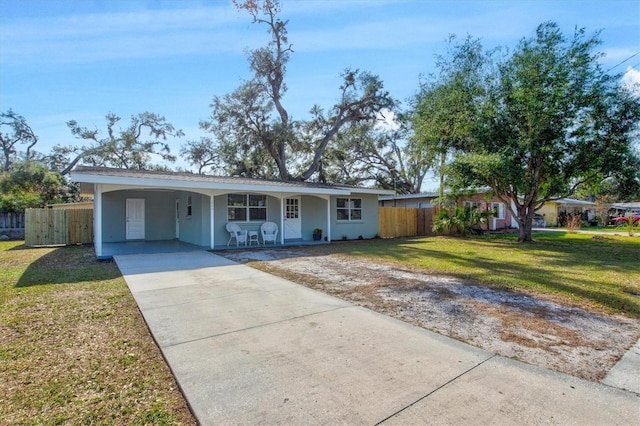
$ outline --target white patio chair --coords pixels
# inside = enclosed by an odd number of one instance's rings
[[[240,243],[247,245],[247,231],[240,228],[240,226],[234,223],[226,223],[226,230],[229,232],[230,236],[227,246],[229,246],[232,240],[235,239],[236,241],[236,246],[239,246]]]
[[[278,231],[278,227],[276,223],[270,222],[266,222],[261,225],[260,230],[262,235],[263,243],[264,245],[268,241],[272,241],[275,245],[276,243]]]

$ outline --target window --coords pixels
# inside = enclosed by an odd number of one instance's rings
[[[238,194],[228,194],[228,221],[244,222],[251,221],[266,221],[267,217],[266,199],[266,195]]]
[[[192,196],[188,196],[187,199],[187,217],[191,217],[192,215]]]
[[[481,204],[480,202],[466,201],[464,203],[464,208],[467,208],[472,211],[475,210],[480,210],[481,208]]]
[[[337,198],[337,208],[336,212],[338,221],[358,221],[362,220],[362,199],[356,198]]]
[[[492,206],[495,216],[496,219],[505,219],[505,205],[502,203],[493,203]]]

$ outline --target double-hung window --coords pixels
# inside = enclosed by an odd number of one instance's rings
[[[358,198],[337,198],[337,205],[336,216],[338,221],[358,221],[362,220],[362,199]]]
[[[505,205],[502,203],[493,202],[495,203],[492,203],[492,208],[494,212],[496,220],[497,219],[505,219]]]
[[[242,194],[228,194],[228,221],[242,222],[261,221],[266,221],[267,217],[266,195]]]

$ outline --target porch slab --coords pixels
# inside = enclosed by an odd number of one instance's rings
[[[152,254],[175,253],[202,251],[208,251],[210,247],[205,247],[192,244],[177,240],[163,240],[159,241],[131,241],[103,243],[103,247],[102,254],[99,258],[103,260],[110,259],[116,256],[138,254]],[[257,248],[264,249],[301,246],[330,244],[330,242],[324,241],[291,240],[281,244],[262,244],[242,245],[236,246],[235,244],[229,245],[216,245],[212,251],[241,250],[245,250],[251,248]]]
[[[117,255],[144,254],[169,253],[200,251],[206,248],[177,240],[162,240],[158,241],[136,241],[114,242],[104,242],[102,245],[102,252],[101,259],[109,259]]]

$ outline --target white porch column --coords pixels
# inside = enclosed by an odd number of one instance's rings
[[[284,231],[285,211],[285,199],[286,198],[282,197],[280,198],[281,204],[281,210],[280,225],[281,245],[284,245]]]
[[[331,197],[329,194],[326,199],[327,203],[327,231],[326,235],[327,239],[327,242],[331,242],[331,205],[330,200],[331,202]]]
[[[102,184],[94,184],[94,224],[93,222],[94,230],[94,247],[97,259],[98,258],[102,257],[103,252],[102,229]]]
[[[215,202],[214,201],[214,195],[215,194],[211,193],[210,198],[210,249],[214,249],[215,241],[214,228],[215,230],[214,223],[214,206]]]

